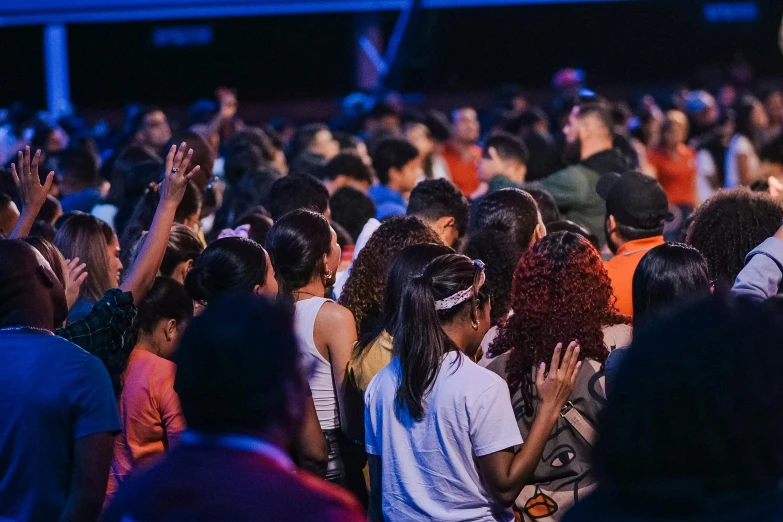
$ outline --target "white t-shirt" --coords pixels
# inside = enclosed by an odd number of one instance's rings
[[[729,145],[726,156],[726,166],[725,170],[726,174],[725,188],[732,188],[740,185],[740,179],[738,163],[738,156],[743,154],[748,155],[749,159],[750,172],[753,176],[760,168],[760,161],[753,145],[748,138],[740,134],[735,134]]]
[[[459,351],[446,354],[431,391],[425,398],[425,411],[423,420],[416,423],[407,413],[396,408],[395,397],[401,373],[400,358],[395,358],[373,378],[365,394],[366,451],[371,454],[380,456],[382,465],[382,511],[388,521],[514,521],[513,512],[495,503],[481,479],[476,458],[522,444],[522,440],[512,407],[507,383],[490,371],[480,367]]]

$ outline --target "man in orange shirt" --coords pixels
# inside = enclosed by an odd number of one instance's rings
[[[477,197],[483,194],[479,189],[482,184],[478,176],[478,163],[482,155],[482,149],[475,144],[480,134],[480,127],[476,110],[465,106],[452,112],[452,136],[449,142],[444,147],[443,156],[449,171],[451,180],[462,192],[467,197]]]
[[[632,279],[637,266],[644,255],[651,249],[664,243],[663,231],[665,221],[672,218],[668,210],[668,198],[659,183],[654,179],[639,172],[630,171],[624,174],[608,173],[603,175],[597,184],[596,191],[606,202],[607,212],[605,231],[608,244],[615,256],[605,264],[611,280],[619,311],[626,315],[633,316],[632,293]]]

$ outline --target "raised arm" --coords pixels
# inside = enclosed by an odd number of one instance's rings
[[[11,167],[13,178],[21,193],[23,204],[23,208],[18,221],[10,236],[11,239],[27,237],[35,221],[37,216],[45,202],[51,188],[55,174],[53,170],[49,173],[43,185],[41,184],[38,172],[38,166],[42,150],[37,150],[31,161],[31,151],[29,146],[18,152],[17,163],[12,163]]]
[[[561,410],[568,399],[574,386],[581,364],[578,360],[579,350],[575,343],[571,343],[560,363],[561,344],[555,349],[549,373],[545,378],[543,362],[537,373],[536,383],[540,399],[540,406],[531,430],[520,451],[515,454],[512,447],[477,458],[477,462],[490,492],[495,500],[504,505],[510,506],[525,486],[531,482],[535,470],[540,460],[551,431],[557,421]]]
[[[134,304],[138,304],[143,298],[152,285],[160,267],[167,245],[176,210],[184,195],[186,186],[194,174],[199,170],[201,166],[196,166],[188,171],[193,150],[186,150],[187,144],[183,142],[178,149],[173,145],[166,158],[166,169],[162,183],[158,187],[160,200],[141,251],[132,266],[128,275],[123,282],[120,288],[125,292],[130,292],[133,296]]]

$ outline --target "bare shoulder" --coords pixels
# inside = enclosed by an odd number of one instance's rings
[[[353,315],[346,307],[334,302],[331,301],[324,303],[319,312],[317,320],[323,319],[331,323],[338,322],[344,324],[349,323],[354,325],[355,321]]]

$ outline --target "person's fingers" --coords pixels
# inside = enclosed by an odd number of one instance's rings
[[[186,180],[190,181],[193,176],[198,172],[200,171],[200,167],[201,166],[197,165],[195,167],[188,172],[185,176]]]
[[[171,171],[173,167],[173,163],[176,152],[176,145],[172,145],[167,155],[165,165],[166,169],[165,173],[167,174]]]
[[[538,368],[537,367],[536,380],[536,385],[539,386],[543,385],[545,381],[545,374],[546,366],[544,362],[541,362]]]
[[[38,166],[41,154],[41,150],[39,148],[34,155],[32,159],[31,166],[31,175],[35,175],[37,178]],[[40,183],[40,180],[38,180],[38,183]]]
[[[25,171],[25,165],[24,152],[20,150],[17,155],[17,163],[19,170],[19,176],[20,180],[25,180],[26,182],[27,177]]]
[[[179,166],[179,172],[184,176],[190,164],[193,153],[193,149],[189,149],[185,155]]]
[[[77,266],[79,259],[78,257],[75,258],[66,260],[66,270],[70,272],[76,266]]]
[[[580,346],[575,340],[571,344],[573,347],[573,351],[571,359],[569,362],[568,371],[567,369],[569,375],[573,373],[579,360]]]
[[[86,269],[86,265],[87,264],[83,263],[73,268],[71,272],[72,276],[71,277],[75,279],[76,278]]]
[[[576,365],[575,369],[571,377],[571,379],[570,383],[572,387],[574,386],[578,376],[581,368],[583,364],[583,361],[578,361]]]
[[[47,177],[44,184],[44,188],[48,194],[48,192],[49,192],[53,183],[55,177],[55,173],[56,172],[52,171],[47,175]]]
[[[78,286],[81,286],[84,282],[88,276],[88,272],[84,271],[79,277],[74,280],[74,284]]]
[[[180,168],[184,156],[186,152],[186,143],[182,142],[179,147],[175,156],[173,166],[175,168]]]
[[[558,379],[562,381],[565,380],[568,375],[567,371],[570,365],[574,352],[575,343],[571,342],[562,358],[562,359],[558,368]]]
[[[31,159],[30,154],[30,147],[26,145],[24,153],[24,168],[25,174],[29,181],[30,171],[31,173],[30,166]]]
[[[11,169],[12,177],[14,181],[17,186],[20,185],[21,182],[16,169],[16,164],[12,163],[11,165]]]
[[[558,343],[555,348],[552,358],[549,370],[548,378],[552,378],[552,377],[556,376],[560,361],[560,356],[562,349],[562,343]]]

